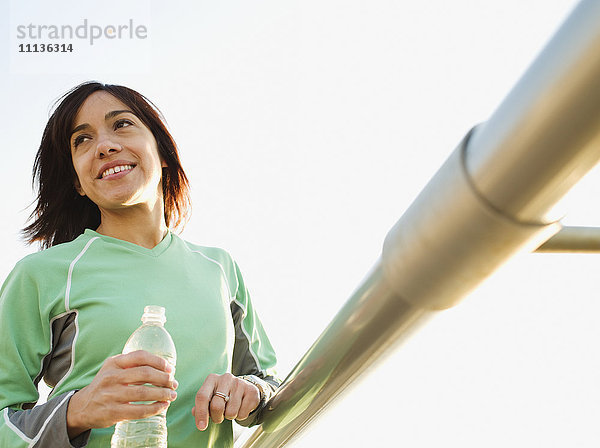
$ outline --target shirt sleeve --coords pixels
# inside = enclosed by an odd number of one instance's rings
[[[232,364],[232,374],[236,376],[247,375],[253,375],[261,384],[264,394],[258,408],[245,421],[238,421],[240,425],[249,426],[260,423],[260,415],[263,407],[279,386],[281,382],[276,376],[274,369],[276,362],[276,355],[251,300],[237,263],[235,263],[235,270],[237,282],[237,289],[234,298],[231,303],[231,309],[235,331],[235,339]]]
[[[43,404],[34,407],[39,398],[37,386],[42,376],[44,357],[51,352],[51,334],[49,320],[42,317],[39,296],[40,287],[25,264],[20,262],[9,275],[0,290],[0,356],[3,360],[0,364],[0,407],[2,414],[0,421],[0,446],[13,448],[26,447],[44,448],[81,447],[85,446],[89,437],[89,431],[70,441],[67,434],[66,413],[69,401],[74,391],[54,397]]]

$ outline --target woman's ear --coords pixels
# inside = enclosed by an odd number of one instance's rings
[[[86,196],[85,192],[83,190],[79,181],[77,177],[75,177],[74,182],[74,187],[78,194],[82,196]]]
[[[166,162],[167,161],[161,160],[161,167],[163,168],[167,168],[168,166]]]

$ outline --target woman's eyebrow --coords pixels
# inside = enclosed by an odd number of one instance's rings
[[[129,110],[115,110],[109,112],[105,114],[105,120],[108,120],[122,113],[129,113],[133,114],[133,112]],[[90,127],[90,125],[86,123],[79,125],[72,130],[70,136],[79,131]]]
[[[105,116],[105,120],[107,120],[116,116],[122,113],[130,113],[136,115],[130,110],[114,110],[116,111],[111,111],[106,114]]]

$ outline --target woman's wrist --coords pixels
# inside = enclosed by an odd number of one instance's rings
[[[81,395],[80,391],[76,391],[70,398],[67,407],[66,420],[68,437],[72,440],[84,432],[90,429],[82,420],[82,412],[79,411],[80,407],[80,403]]]
[[[266,401],[267,393],[264,385],[259,378],[253,375],[242,375],[238,377],[254,385],[259,391],[260,397],[258,406],[253,411],[260,407]]]

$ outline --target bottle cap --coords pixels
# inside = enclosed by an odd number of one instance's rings
[[[141,319],[144,323],[152,321],[156,321],[162,324],[166,323],[165,309],[164,307],[153,305],[149,305],[144,308],[144,313]]]

